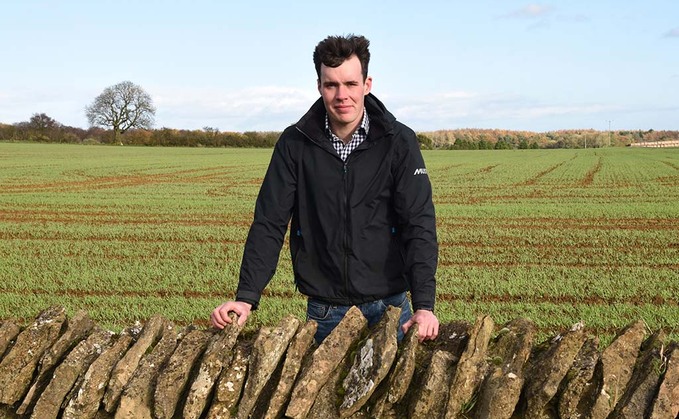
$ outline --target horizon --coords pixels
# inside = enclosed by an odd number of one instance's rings
[[[562,132],[567,133],[572,132],[576,133],[587,132],[599,133],[616,132],[643,132],[647,133],[654,132],[679,132],[679,129],[657,130],[652,128],[648,129],[615,129],[611,128],[611,130],[606,129],[580,128],[557,129],[544,131],[535,131],[516,129],[494,128],[460,127],[459,128],[447,129],[413,130],[417,133],[431,133],[461,131],[494,131],[539,134],[544,134]],[[200,128],[179,128],[167,126],[158,127],[157,125],[151,128],[133,128],[128,130],[128,132],[133,132],[137,130],[161,130],[165,129],[181,131],[204,131],[207,129],[215,129],[217,128],[207,126]],[[241,134],[249,132],[260,133],[282,133],[286,127],[283,127],[279,130],[257,130],[247,129],[239,131],[231,130],[220,130],[216,131],[221,134],[237,133]],[[112,132],[112,128],[91,127],[91,126],[84,127],[67,125],[55,120],[65,128],[79,129],[85,131],[92,129],[101,129],[106,132]],[[26,120],[9,123],[0,120],[0,125],[15,125],[30,122]]]
[[[137,3],[127,0],[114,4],[79,1],[56,2],[32,0],[7,4],[0,20],[0,43],[7,59],[0,69],[0,122],[10,124],[28,120],[34,114],[44,113],[64,125],[88,129],[85,109],[105,88],[129,79],[152,96],[156,110],[155,127],[195,130],[212,127],[224,132],[280,131],[300,118],[318,97],[312,57],[314,46],[328,35],[359,33],[371,40],[370,74],[374,79],[373,92],[399,120],[419,132],[462,129],[489,129],[536,132],[579,130],[614,131],[679,130],[679,2],[655,0],[639,4],[569,2],[482,1],[472,4],[428,0],[414,5],[399,1],[387,8],[375,3],[348,1],[341,7],[304,1],[288,5],[271,2],[228,4],[205,0],[194,2]]]

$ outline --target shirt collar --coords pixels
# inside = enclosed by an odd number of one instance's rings
[[[369,117],[366,108],[364,107],[363,117],[361,123],[356,131],[352,136],[353,138],[357,133],[362,135],[367,136],[369,131],[370,123]],[[341,141],[332,131],[330,127],[328,115],[326,111],[325,118],[325,131],[328,136],[333,140],[337,139]]]

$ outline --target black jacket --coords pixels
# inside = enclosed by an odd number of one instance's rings
[[[236,300],[250,302],[256,308],[263,290],[274,274],[287,227],[292,215],[290,246],[296,285],[303,294],[335,304],[351,305],[374,301],[410,289],[414,309],[433,309],[435,298],[435,277],[438,250],[432,191],[415,133],[395,119],[372,94],[365,97],[365,105],[370,118],[369,136],[343,162],[324,133],[325,109],[321,98],[297,124],[287,128],[276,143],[271,161],[257,198],[254,219],[245,245]]]

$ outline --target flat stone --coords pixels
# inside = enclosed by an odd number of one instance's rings
[[[115,413],[115,419],[129,418],[130,419],[153,418],[152,410],[154,405],[154,386],[161,370],[165,367],[176,347],[179,335],[174,325],[166,321],[161,333],[161,338],[150,353],[143,358],[121,394],[119,405]]]
[[[665,371],[658,392],[656,399],[652,407],[649,419],[654,419],[675,418],[679,416],[679,345],[674,341],[665,352],[665,357],[663,370]]]
[[[556,394],[562,381],[572,366],[574,361],[586,339],[583,323],[578,323],[568,331],[551,339],[546,349],[538,354],[534,359],[530,359],[524,392],[527,403],[525,417],[542,417],[547,416],[544,412],[549,402]]]
[[[23,330],[16,338],[15,344],[0,363],[0,403],[11,405],[17,402],[27,391],[30,385],[37,366],[44,353],[55,343],[59,336],[62,326],[66,319],[64,307],[52,307],[40,313],[32,325]]]
[[[634,366],[642,343],[646,334],[646,326],[642,321],[638,321],[624,329],[619,333],[609,347],[604,350],[599,361],[601,365],[601,376],[597,377],[597,382],[601,384],[595,394],[595,400],[590,415],[592,419],[605,419],[609,415],[624,393],[631,378]]]
[[[157,418],[162,419],[168,419],[173,417],[181,396],[187,387],[192,372],[195,368],[197,362],[205,350],[209,340],[214,334],[212,331],[199,330],[191,330],[183,337],[169,360],[167,365],[160,373],[155,387],[154,408],[154,413]]]
[[[466,348],[460,357],[452,379],[445,414],[446,418],[456,418],[463,417],[473,405],[473,397],[482,381],[488,366],[486,358],[489,344],[493,331],[494,323],[490,316],[478,316],[473,326],[470,330]]]
[[[265,419],[275,419],[282,416],[283,410],[290,397],[294,383],[300,371],[304,357],[308,354],[314,342],[314,336],[317,330],[317,323],[311,319],[305,323],[298,331],[292,341],[286,353],[281,376],[278,382],[276,390],[274,391],[265,414]]]
[[[486,379],[482,385],[479,397],[475,409],[477,416],[487,418],[508,419],[512,416],[519,400],[525,377],[524,368],[532,349],[533,341],[536,331],[536,326],[529,320],[520,318],[511,321],[500,331],[492,343],[490,349],[491,361]]]
[[[86,339],[77,344],[55,370],[48,384],[39,396],[32,413],[31,418],[38,419],[42,419],[57,418],[63,402],[78,379],[87,369],[97,356],[99,356],[110,344],[114,332],[97,330]]]
[[[249,417],[262,391],[277,367],[300,324],[299,320],[293,316],[288,316],[280,321],[276,328],[262,328],[254,342],[250,362],[250,366],[238,412],[237,418],[244,419]]]
[[[2,360],[4,354],[8,349],[11,345],[12,342],[20,332],[21,330],[19,325],[13,321],[8,320],[3,322],[0,326],[0,360]]]
[[[83,377],[83,379],[74,397],[70,399],[63,413],[62,419],[91,419],[96,417],[102,399],[113,368],[117,362],[121,359],[132,343],[134,339],[140,332],[140,328],[131,328],[123,331],[112,344],[109,348],[104,351],[89,367]]]
[[[644,418],[651,407],[660,383],[661,373],[664,366],[664,353],[666,334],[661,328],[653,334],[642,346],[642,351],[637,361],[631,378],[624,394],[609,417],[613,417],[623,419]]]
[[[398,347],[398,331],[401,312],[399,307],[389,306],[375,328],[373,333],[360,345],[352,367],[343,381],[344,399],[340,408],[340,417],[345,418],[352,415],[362,408],[374,392],[377,387],[387,375],[394,361]]]
[[[387,396],[388,402],[392,404],[398,403],[405,395],[411,383],[415,369],[416,363],[416,354],[419,344],[419,325],[416,323],[411,326],[403,340],[403,348],[399,356],[393,373],[389,381]]]
[[[561,383],[559,392],[558,409],[561,418],[581,418],[586,416],[585,410],[590,409],[586,406],[588,395],[592,387],[596,387],[593,383],[594,372],[600,358],[600,354],[598,350],[599,342],[597,338],[588,338],[584,343],[575,358],[574,362]]]
[[[445,415],[448,393],[450,387],[455,364],[459,359],[450,352],[442,350],[436,350],[433,354],[424,378],[419,388],[415,389],[416,393],[413,404],[411,405],[409,418],[439,418]]]
[[[62,359],[65,354],[75,347],[75,345],[87,337],[94,328],[95,324],[86,311],[80,310],[72,318],[66,318],[64,331],[59,338],[50,349],[46,351],[40,362],[41,369],[48,370],[57,365]]]
[[[232,357],[232,351],[237,341],[238,336],[242,330],[242,326],[238,325],[236,314],[232,312],[228,314],[232,322],[226,325],[221,331],[211,338],[207,348],[203,356],[195,379],[190,387],[183,410],[183,419],[200,418],[204,411],[208,405],[208,398],[212,392],[214,385],[218,378],[224,367],[228,365]]]
[[[357,341],[367,326],[367,321],[359,309],[354,306],[349,309],[338,325],[313,353],[308,367],[303,369],[292,393],[291,400],[286,411],[287,416],[298,419],[306,417],[314,402],[318,393],[350,349]]]
[[[111,373],[108,386],[103,398],[103,402],[105,410],[110,413],[114,411],[117,405],[123,390],[139,365],[139,363],[146,352],[155,345],[159,338],[167,321],[159,316],[153,316],[144,326],[137,340],[128,350],[116,365]]]
[[[340,419],[339,407],[337,401],[340,399],[342,378],[345,372],[353,365],[348,352],[331,374],[319,392],[306,418]]]
[[[223,370],[215,387],[215,391],[214,398],[207,415],[207,419],[226,419],[231,418],[242,392],[247,373],[251,348],[243,344],[239,344],[235,347],[234,352],[230,365]]]
[[[385,388],[376,400],[371,413],[376,417],[384,417],[393,415],[393,405],[399,402],[407,392],[413,377],[415,370],[417,349],[419,344],[418,337],[419,326],[416,322],[410,328],[402,340],[402,348],[399,354],[398,352],[396,364],[393,371],[389,376]]]
[[[48,383],[57,364],[61,361],[65,354],[86,337],[91,332],[95,325],[93,321],[86,312],[81,310],[76,313],[73,317],[65,319],[65,330],[54,344],[48,349],[40,360],[38,376],[33,382],[21,405],[17,410],[17,413],[24,414],[30,410],[37,399],[44,390]]]

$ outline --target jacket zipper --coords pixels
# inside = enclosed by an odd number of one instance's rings
[[[350,295],[349,284],[348,264],[349,254],[349,234],[348,217],[349,211],[348,188],[348,169],[347,162],[343,161],[343,194],[344,216],[343,258],[343,269],[342,276],[345,286],[345,292],[348,297]],[[294,126],[298,131],[313,143],[319,147],[334,155],[335,157],[340,158],[340,157],[328,150],[298,126]],[[347,160],[351,157],[350,155]]]
[[[343,167],[343,179],[344,183],[343,192],[344,216],[344,238],[343,243],[344,263],[343,276],[345,287],[346,296],[350,295],[349,284],[348,266],[349,250],[348,216],[349,212],[348,189],[348,167],[345,160]]]

